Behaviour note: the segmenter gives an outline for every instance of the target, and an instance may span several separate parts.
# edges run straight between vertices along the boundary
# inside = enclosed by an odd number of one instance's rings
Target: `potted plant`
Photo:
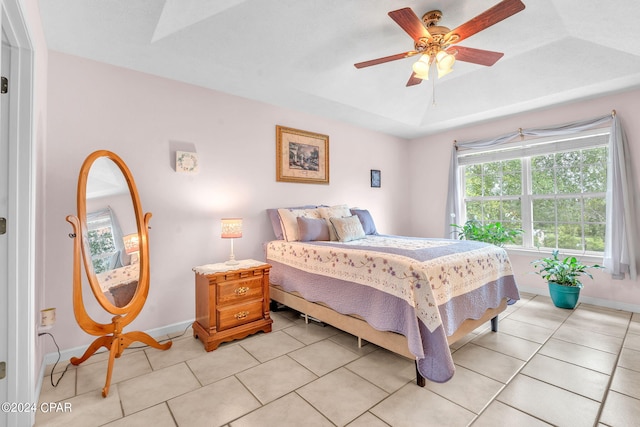
[[[459,239],[480,241],[496,245],[497,246],[502,247],[507,243],[515,243],[515,240],[524,230],[505,227],[499,222],[494,222],[483,224],[477,220],[467,220],[464,225],[451,224],[451,226],[457,229]]]
[[[583,285],[580,280],[580,276],[585,275],[592,279],[594,277],[586,270],[593,268],[598,269],[603,267],[596,264],[590,266],[580,263],[575,256],[569,256],[562,259],[559,258],[559,252],[556,248],[552,253],[551,257],[536,260],[531,263],[537,268],[536,273],[548,282],[550,295],[556,307],[572,309],[576,306]]]

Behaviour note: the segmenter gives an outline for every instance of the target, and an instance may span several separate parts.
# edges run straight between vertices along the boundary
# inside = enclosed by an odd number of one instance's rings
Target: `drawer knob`
[[[249,287],[238,287],[240,288],[236,288],[234,292],[237,296],[241,296],[245,295],[249,291]]]
[[[236,313],[234,316],[237,320],[244,319],[249,315],[249,311],[243,311]]]

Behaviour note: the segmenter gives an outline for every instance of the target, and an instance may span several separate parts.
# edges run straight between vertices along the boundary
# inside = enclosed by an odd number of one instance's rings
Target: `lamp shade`
[[[221,238],[242,238],[242,218],[222,218],[221,221]]]
[[[417,78],[423,79],[424,80],[428,80],[428,76],[430,67],[430,59],[429,55],[423,54],[419,60],[413,64],[412,68]]]
[[[131,254],[139,251],[139,237],[137,233],[132,233],[134,234],[129,234],[123,237],[123,241],[126,254]]]

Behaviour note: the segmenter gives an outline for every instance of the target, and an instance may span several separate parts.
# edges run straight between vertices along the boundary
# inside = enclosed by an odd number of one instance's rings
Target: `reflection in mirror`
[[[130,302],[136,291],[139,277],[139,267],[137,255],[132,249],[131,241],[138,238],[136,221],[128,185],[119,167],[110,159],[105,157],[96,159],[91,168],[88,176],[86,193],[87,207],[87,241],[85,247],[85,256],[90,257],[92,266],[101,289],[109,301],[117,307],[123,307]],[[129,248],[126,247],[125,237],[129,238]]]

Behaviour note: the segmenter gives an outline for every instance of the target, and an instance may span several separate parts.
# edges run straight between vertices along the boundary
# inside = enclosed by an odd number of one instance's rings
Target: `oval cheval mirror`
[[[109,355],[105,386],[102,390],[103,398],[108,395],[114,362],[131,343],[138,341],[158,349],[165,350],[171,347],[172,341],[161,344],[149,335],[139,331],[123,332],[124,327],[131,323],[141,311],[147,298],[149,287],[149,265],[148,224],[152,213],[143,214],[137,190],[131,173],[121,158],[110,151],[100,150],[89,155],[81,167],[77,190],[77,216],[69,215],[66,219],[73,227],[74,248],[73,275],[73,295],[74,315],[80,327],[89,334],[98,336],[80,358],[70,358],[72,365],[78,365],[86,360],[102,347],[109,349]],[[93,294],[102,308],[113,316],[111,323],[100,323],[93,320],[86,310],[83,299],[81,265],[83,265]]]

